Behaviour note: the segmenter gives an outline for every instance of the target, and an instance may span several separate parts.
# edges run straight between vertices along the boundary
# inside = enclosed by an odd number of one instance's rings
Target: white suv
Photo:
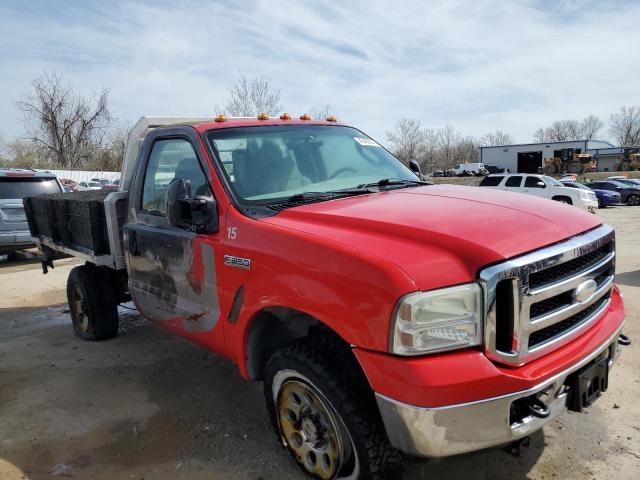
[[[569,188],[553,178],[545,175],[531,174],[494,174],[484,178],[480,184],[481,187],[489,187],[507,191],[522,193],[550,199],[573,205],[595,214],[598,207],[598,202],[595,193],[586,190]]]

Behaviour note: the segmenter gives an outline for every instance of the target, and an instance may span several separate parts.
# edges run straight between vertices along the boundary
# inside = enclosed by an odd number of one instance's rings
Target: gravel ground
[[[260,385],[243,382],[232,364],[155,327],[127,308],[121,308],[121,330],[119,338],[99,343],[81,341],[73,335],[65,302],[65,279],[75,260],[60,261],[49,275],[42,277],[39,264],[32,262],[0,263],[0,280],[4,289],[0,301],[0,480],[65,478],[90,479],[209,479],[305,479],[273,438],[264,409]],[[609,391],[584,414],[568,413],[534,436],[518,458],[500,448],[433,462],[409,461],[405,479],[441,478],[488,479],[624,479],[639,478],[640,462],[640,257],[636,235],[640,235],[640,206],[600,210],[598,215],[616,227],[618,247],[617,280],[624,293],[628,312],[626,333],[639,341],[626,349],[611,375]]]

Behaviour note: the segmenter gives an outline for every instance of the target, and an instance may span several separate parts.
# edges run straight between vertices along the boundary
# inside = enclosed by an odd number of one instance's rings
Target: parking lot
[[[43,277],[39,263],[26,260],[0,263],[0,279],[3,288],[0,302],[0,480],[70,477],[84,479],[305,479],[275,440],[263,406],[261,385],[244,383],[232,364],[151,325],[128,306],[122,307],[120,335],[112,340],[96,343],[82,341],[73,335],[65,302],[65,280],[76,260],[70,259],[58,262],[55,269]],[[627,347],[610,378],[609,391],[584,414],[566,414],[541,433],[537,433],[517,457],[501,448],[438,461],[409,461],[405,479],[439,478],[490,479],[513,478],[548,479],[638,478],[640,466],[640,253],[637,242],[640,235],[640,207],[621,207],[599,210],[598,215],[617,229],[617,281],[625,296],[627,311],[626,333],[638,341]]]

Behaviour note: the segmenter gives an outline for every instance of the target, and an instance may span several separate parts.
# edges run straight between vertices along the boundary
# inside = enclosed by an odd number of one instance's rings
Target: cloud
[[[465,134],[479,136],[496,128],[512,133],[517,141],[528,141],[536,128],[558,118],[581,117],[594,113],[605,119],[620,106],[640,103],[636,87],[640,72],[636,49],[640,42],[640,6],[637,2],[547,1],[511,2],[495,1],[408,2],[400,1],[254,1],[142,2],[3,2],[0,6],[0,36],[2,44],[0,87],[0,135],[20,135],[12,102],[33,77],[45,70],[63,72],[84,94],[110,86],[113,115],[132,122],[142,115],[212,115],[214,105],[224,103],[227,90],[241,72],[247,76],[264,75],[282,92],[282,104],[294,114],[330,103],[343,118],[380,139],[402,116],[420,119],[424,125],[437,127],[450,122]]]

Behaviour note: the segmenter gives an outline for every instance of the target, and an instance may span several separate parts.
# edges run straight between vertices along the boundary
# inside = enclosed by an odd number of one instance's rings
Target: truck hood
[[[394,190],[294,207],[262,221],[303,232],[369,254],[375,262],[391,262],[406,272],[414,282],[417,289],[424,290],[471,281],[477,278],[478,272],[483,267],[566,239],[601,225],[597,216],[586,213],[576,207],[527,195],[483,188],[446,185],[434,185]],[[328,252],[327,261],[332,261]]]

